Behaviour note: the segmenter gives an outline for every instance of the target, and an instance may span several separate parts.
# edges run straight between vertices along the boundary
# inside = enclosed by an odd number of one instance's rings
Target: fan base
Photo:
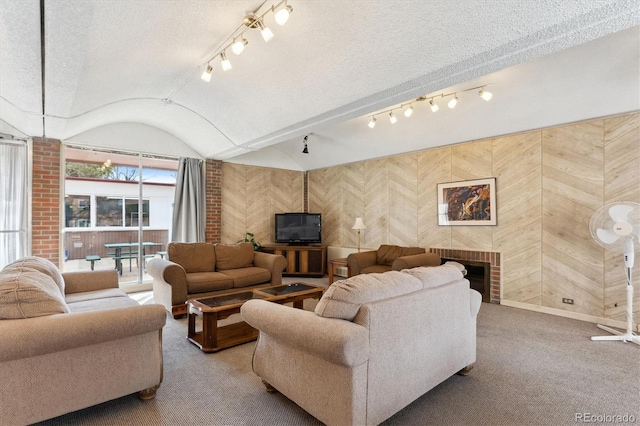
[[[591,341],[616,341],[631,342],[640,345],[640,336],[637,336],[630,333],[624,333],[609,327],[602,325],[598,324],[597,327],[610,333],[614,335],[610,336],[599,336],[591,337]]]

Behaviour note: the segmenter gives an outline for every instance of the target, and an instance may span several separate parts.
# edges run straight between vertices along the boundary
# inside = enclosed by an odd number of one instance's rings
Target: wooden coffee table
[[[282,304],[292,302],[294,307],[302,309],[304,300],[312,298],[319,299],[323,295],[324,287],[301,283],[292,283],[283,285],[251,289],[244,289],[227,292],[215,296],[189,299],[187,303],[188,317],[188,339],[205,352],[214,352],[254,340],[258,337],[258,331],[243,321],[223,326],[218,326],[218,321],[240,312],[241,307],[247,300],[259,299]],[[201,330],[198,331],[196,317],[201,319]]]

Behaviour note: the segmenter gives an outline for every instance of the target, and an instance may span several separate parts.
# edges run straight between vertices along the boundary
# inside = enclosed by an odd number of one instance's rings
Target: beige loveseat
[[[380,273],[394,270],[398,271],[404,269],[412,268],[420,266],[437,266],[441,264],[441,259],[437,254],[431,253],[425,253],[425,249],[420,247],[405,247],[394,245],[389,245],[383,244],[376,250],[353,253],[348,255],[347,260],[350,276],[368,273]]]
[[[139,392],[142,399],[152,399],[162,380],[163,367],[162,348],[162,329],[166,321],[166,312],[161,305],[141,305],[118,288],[118,278],[116,270],[60,273],[53,263],[43,258],[27,257],[8,265],[0,273],[0,395],[0,423],[11,425],[30,424],[134,393]]]
[[[471,288],[457,266],[443,265],[436,267],[422,267],[401,271],[360,275],[332,284],[318,303],[314,313],[260,300],[250,300],[242,306],[241,315],[246,322],[260,331],[253,358],[253,369],[269,388],[279,391],[326,425],[374,425],[382,422],[455,373],[467,374],[476,359],[476,319],[481,303],[481,295]]]
[[[231,245],[207,243],[171,243],[167,247],[167,259],[153,259],[148,262],[147,271],[153,278],[153,293],[155,302],[163,305],[177,318],[187,313],[186,301],[191,298],[211,296],[224,291],[246,287],[277,285],[282,284],[282,273],[287,264],[284,256],[254,251],[252,243],[247,242]]]

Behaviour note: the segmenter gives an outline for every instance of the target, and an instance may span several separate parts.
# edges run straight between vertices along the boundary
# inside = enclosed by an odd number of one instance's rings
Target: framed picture
[[[442,183],[437,185],[438,197],[438,224],[447,226],[456,225],[497,225],[496,182],[495,178],[481,179],[447,183]]]

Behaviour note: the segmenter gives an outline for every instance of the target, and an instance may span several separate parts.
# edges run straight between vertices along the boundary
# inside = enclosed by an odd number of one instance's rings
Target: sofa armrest
[[[9,320],[0,320],[0,362],[48,354],[119,339],[162,329],[166,321],[166,312],[161,305],[154,304],[87,312],[67,313],[25,319]]]
[[[171,300],[168,306],[163,302],[170,311],[170,306],[185,303],[188,295],[186,275],[186,271],[181,265],[166,259],[153,258],[147,264],[147,273],[153,278],[154,292],[155,297],[155,287],[165,288],[167,294],[171,296]]]
[[[348,321],[322,317],[312,312],[261,300],[254,299],[242,304],[241,311],[242,318],[251,326],[289,346],[297,348],[332,363],[348,367],[357,366],[367,361],[369,357],[369,332],[366,328]]]
[[[471,289],[470,290],[470,316],[475,319],[477,316],[482,303],[482,295],[477,290]]]
[[[376,264],[377,255],[377,251],[366,251],[364,252],[352,253],[348,255],[347,260],[350,276],[360,275],[362,269],[372,266]]]
[[[65,294],[69,294],[92,291],[119,287],[118,276],[117,271],[115,269],[111,270],[81,271],[71,272],[66,272],[62,273],[65,284]]]
[[[399,257],[393,262],[392,266],[392,270],[399,271],[403,269],[408,269],[412,268],[425,266],[429,267],[438,266],[441,264],[441,260],[440,256],[434,253],[422,253],[420,254],[410,255]]]
[[[254,254],[254,266],[268,269],[271,273],[271,283],[274,285],[278,285],[282,283],[282,273],[287,266],[287,262],[284,256],[275,254],[256,251]]]

